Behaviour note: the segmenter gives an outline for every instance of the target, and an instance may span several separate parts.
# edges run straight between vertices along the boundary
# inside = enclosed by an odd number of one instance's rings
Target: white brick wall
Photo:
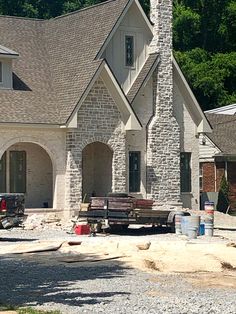
[[[52,163],[50,158],[46,151],[38,145],[30,143],[19,143],[10,147],[7,151],[7,168],[9,171],[9,160],[9,155],[11,151],[26,151],[26,190],[25,199],[27,208],[39,208],[43,207],[43,203],[47,202],[49,208],[52,208],[53,202],[53,174]],[[9,191],[9,172],[7,171],[8,193]]]
[[[47,152],[52,162],[53,172],[53,181],[52,185],[53,197],[53,209],[64,209],[65,191],[65,131],[60,129],[56,130],[43,128],[44,129],[36,128],[24,128],[22,127],[18,128],[14,128],[13,125],[10,129],[9,127],[0,128],[0,156],[13,145],[21,143],[32,143],[36,144]],[[36,158],[35,153],[31,150],[30,145],[26,148],[30,154]],[[41,187],[40,195],[45,191],[45,187]],[[32,186],[32,191],[36,187]],[[17,147],[21,147],[21,144]],[[35,146],[31,146],[32,149]]]
[[[199,209],[199,147],[198,142],[197,131],[196,126],[189,112],[186,107],[185,100],[182,95],[176,83],[174,86],[174,114],[179,125],[180,129],[180,146],[181,152],[191,152],[191,169],[192,181],[191,183],[192,189],[191,193],[181,193],[181,199],[185,208]]]

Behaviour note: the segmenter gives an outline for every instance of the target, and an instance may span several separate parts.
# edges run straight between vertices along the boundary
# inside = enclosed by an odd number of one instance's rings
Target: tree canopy
[[[233,103],[236,103],[236,4],[236,0],[173,0],[173,41],[175,57],[179,63],[203,110],[209,109]],[[98,3],[104,2],[106,0],[4,0],[0,0],[0,14],[46,19],[77,10]],[[139,0],[148,15],[149,9],[149,0]]]

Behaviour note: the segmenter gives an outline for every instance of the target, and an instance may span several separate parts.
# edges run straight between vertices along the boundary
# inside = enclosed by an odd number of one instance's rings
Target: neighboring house
[[[198,134],[212,131],[207,121],[172,55],[172,1],[151,1],[152,10],[151,19],[155,26],[149,22],[137,0],[111,0],[101,4],[49,20],[42,20],[4,16],[0,17],[0,127],[0,141],[1,171],[0,192],[26,192],[26,206],[30,208],[51,207],[70,211],[78,208],[80,202],[87,197],[93,195],[106,195],[109,191],[120,192],[128,192],[139,197],[153,198],[157,208],[182,206],[192,208],[198,208],[199,192],[199,157]]]
[[[216,108],[211,110],[205,111],[206,114],[209,113],[221,114],[232,115],[236,114],[236,104],[233,104],[229,105],[221,107]]]
[[[205,113],[213,129],[211,134],[200,136],[199,140],[200,160],[200,189],[203,195],[202,199],[210,198],[217,203],[218,193],[220,189],[222,178],[224,175],[229,184],[229,198],[231,206],[235,208],[236,202],[236,117],[234,114],[235,105],[231,106],[225,106],[228,108],[217,108],[215,113]],[[222,113],[222,111],[228,111],[229,108],[232,113],[228,114]]]

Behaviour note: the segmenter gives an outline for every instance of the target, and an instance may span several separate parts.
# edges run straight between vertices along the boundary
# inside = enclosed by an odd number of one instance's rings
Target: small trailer
[[[25,209],[25,197],[23,193],[0,193],[0,229],[5,228],[3,229],[8,229],[17,226],[23,222],[26,218],[27,217],[24,213]]]
[[[88,205],[84,207],[82,206],[79,214],[79,218],[86,218],[88,223],[94,227],[98,233],[101,229],[105,229],[109,228],[112,229],[116,226],[120,226],[123,230],[129,227],[128,226],[133,224],[138,225],[142,225],[163,226],[170,227],[173,232],[175,229],[175,219],[176,211],[164,210],[156,210],[152,209],[154,203],[152,200],[142,199],[138,199],[131,197],[118,195],[120,196],[96,197],[92,197],[91,201]],[[187,212],[183,215],[190,215]]]

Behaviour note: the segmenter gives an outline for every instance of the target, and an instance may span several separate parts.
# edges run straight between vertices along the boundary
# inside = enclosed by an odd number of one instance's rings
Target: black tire
[[[114,193],[110,192],[110,194],[109,192],[107,196],[110,197],[124,198],[128,197],[128,194],[126,193]]]

